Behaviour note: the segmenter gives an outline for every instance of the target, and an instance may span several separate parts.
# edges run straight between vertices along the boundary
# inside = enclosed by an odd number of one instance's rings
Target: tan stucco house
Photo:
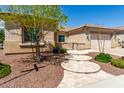
[[[45,33],[47,33],[45,37],[45,41],[50,44],[57,45],[55,46],[60,46],[69,49],[80,49],[78,50],[86,49],[90,49],[90,48],[94,49],[98,49],[98,40],[104,40],[105,49],[106,48],[113,48],[118,47],[121,45],[120,42],[124,41],[124,26],[114,28],[110,28],[96,25],[92,24],[87,24],[74,28],[68,28],[66,27],[57,32],[51,31],[45,31]],[[28,33],[27,29],[26,29],[22,26],[21,26],[16,22],[8,23],[10,22],[5,22],[5,35],[4,46],[4,50],[5,54],[23,53],[27,53],[32,52],[31,46],[31,42],[29,38],[30,38]],[[44,45],[41,39],[41,43],[40,43],[42,51],[51,51],[51,48],[48,46],[44,46]],[[6,14],[7,16],[11,14],[9,13],[1,13],[1,15],[5,15]],[[100,38],[99,39],[99,34],[102,37]],[[35,46],[35,42],[32,44]],[[35,41],[35,37],[34,40]]]
[[[73,28],[65,28],[58,32],[50,31],[49,32],[46,36],[45,39],[46,41],[52,44],[57,44],[55,45],[61,46],[68,49],[77,49],[81,50],[84,49],[88,49],[92,48],[94,49],[98,49],[98,34],[101,34],[101,39],[105,41],[105,48],[114,48],[119,46],[119,39],[120,41],[124,40],[124,27],[114,28],[110,28],[94,25],[90,24],[86,24],[79,27]],[[31,44],[26,31],[21,26],[17,26],[17,24],[7,24],[6,22],[5,31],[5,37],[4,46],[4,50],[6,54],[21,53],[28,53],[32,51],[30,46]],[[45,51],[51,51],[49,47],[43,47],[45,48],[41,48]],[[41,44],[42,46],[42,42],[41,40]],[[48,32],[47,30],[46,33]]]

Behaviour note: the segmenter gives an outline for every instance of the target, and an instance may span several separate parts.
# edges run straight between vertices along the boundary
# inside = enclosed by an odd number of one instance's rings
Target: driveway
[[[116,47],[118,48],[114,48],[106,49],[105,52],[115,55],[122,56],[124,56],[124,48]]]
[[[116,47],[118,48],[107,48],[106,47],[105,52],[113,55],[121,56],[124,56],[124,48]],[[90,49],[93,51],[99,52],[99,50]]]
[[[103,81],[92,84],[86,86],[83,88],[124,88],[124,75],[121,75],[119,76],[105,80],[103,80]]]

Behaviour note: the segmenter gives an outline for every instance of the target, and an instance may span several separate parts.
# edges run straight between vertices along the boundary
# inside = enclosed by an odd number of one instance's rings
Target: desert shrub
[[[60,53],[64,54],[67,53],[67,49],[65,48],[61,48],[60,51]]]
[[[111,62],[112,65],[120,68],[124,68],[124,59],[120,58],[118,59],[113,59]]]
[[[0,64],[0,78],[1,78],[5,77],[11,73],[11,69],[10,65],[5,64],[1,63]]]
[[[101,53],[97,55],[96,54],[95,60],[101,62],[106,63],[111,62],[112,56],[111,58],[110,54]]]

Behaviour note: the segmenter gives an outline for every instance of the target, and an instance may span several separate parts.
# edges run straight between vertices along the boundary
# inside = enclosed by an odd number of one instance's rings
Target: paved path
[[[79,61],[81,62],[77,61],[73,61],[69,60],[71,61],[63,62],[61,65],[65,70],[77,73],[85,73],[86,74],[99,72],[101,70],[100,66],[95,63],[88,61]]]
[[[111,75],[103,71],[99,71],[98,73],[88,74],[82,74],[70,72],[65,70],[64,73],[64,77],[60,84],[59,84],[58,88],[75,88],[84,87],[86,85],[94,83],[99,81],[113,77],[113,75]]]
[[[88,62],[89,59],[86,60],[88,61],[80,61],[76,58],[73,56],[71,57],[74,57],[72,58],[78,61],[74,63],[73,60],[70,59],[66,64],[68,64],[63,66],[63,62],[62,65],[64,69],[65,67],[64,73],[64,77],[60,84],[59,84],[58,88],[75,88],[82,87],[88,84],[94,83],[99,81],[102,80],[114,77],[114,76],[105,72],[101,70],[95,73],[90,73],[86,74],[82,73],[74,73],[78,71],[80,72],[87,71],[87,72],[90,71],[98,70],[99,66],[98,67],[95,63],[94,66],[96,67],[91,66],[94,64],[89,64],[89,60]],[[80,53],[85,54],[86,54],[90,52],[92,52],[92,50],[88,50],[80,51],[72,50],[74,51],[69,51],[69,52],[72,56],[73,54],[76,55],[77,52],[77,55],[82,54]],[[81,57],[84,55],[81,55],[77,57]],[[82,63],[85,62],[85,64]]]
[[[66,59],[74,60],[79,61],[91,60],[92,58],[92,57],[84,55],[73,55],[71,56],[67,56]]]

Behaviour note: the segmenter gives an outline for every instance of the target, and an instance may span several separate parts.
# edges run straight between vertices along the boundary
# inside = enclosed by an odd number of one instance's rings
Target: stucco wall
[[[117,38],[117,34],[116,36],[113,32],[111,40],[111,47],[114,48],[118,47],[119,46]]]
[[[21,29],[22,28],[18,29],[11,29],[9,30],[5,29],[5,41],[21,41],[21,35],[22,37]]]
[[[24,48],[23,46],[23,49],[20,45],[21,42],[22,44],[22,29],[20,28],[16,28],[18,29],[5,29],[5,37],[4,46],[4,50],[6,54],[17,53],[25,53],[32,52],[32,49],[30,48]],[[45,40],[51,42],[49,43],[54,43],[54,32],[51,31],[47,32],[49,31],[44,32],[47,33],[45,37]],[[45,51],[47,51],[51,50],[47,47],[42,49]]]
[[[4,52],[7,54],[22,53],[27,53],[32,52],[32,49],[30,48],[24,48],[20,46],[20,41],[5,41],[4,44]],[[48,47],[44,47],[46,48],[41,48],[41,52],[46,51],[50,51],[50,48]],[[34,51],[35,53],[35,49],[34,47]]]
[[[80,49],[78,50],[83,49],[90,48],[90,40],[88,40],[85,32],[83,33],[84,32],[77,34],[73,34],[66,37],[66,42],[69,43],[75,43],[74,47],[76,47],[76,49]],[[77,43],[77,44],[76,45],[76,43]]]
[[[124,34],[118,34],[119,39],[122,41],[124,41]]]
[[[47,41],[51,43],[54,43],[54,32],[52,31],[45,31],[46,34],[45,39]]]
[[[124,41],[124,31],[123,33],[117,34],[117,39],[120,39],[120,41]]]

